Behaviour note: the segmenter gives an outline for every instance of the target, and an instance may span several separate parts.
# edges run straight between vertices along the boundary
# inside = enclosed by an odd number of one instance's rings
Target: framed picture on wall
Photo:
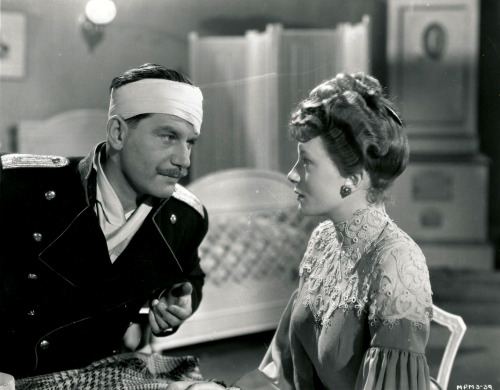
[[[23,13],[15,12],[1,11],[0,16],[0,78],[23,78],[25,74],[26,48],[26,17]]]

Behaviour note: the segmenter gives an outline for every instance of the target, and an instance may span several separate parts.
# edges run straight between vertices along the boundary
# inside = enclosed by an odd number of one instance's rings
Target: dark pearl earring
[[[343,199],[351,194],[351,188],[345,185],[342,185],[340,189],[340,194]]]

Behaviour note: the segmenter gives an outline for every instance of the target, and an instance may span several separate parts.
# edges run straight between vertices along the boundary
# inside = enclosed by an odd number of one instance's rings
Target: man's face
[[[167,198],[172,195],[175,185],[181,177],[185,176],[190,165],[191,149],[197,138],[192,124],[181,118],[167,114],[153,114],[139,122],[135,128],[129,128],[120,152],[120,167],[126,183],[138,196],[149,195],[159,198]]]

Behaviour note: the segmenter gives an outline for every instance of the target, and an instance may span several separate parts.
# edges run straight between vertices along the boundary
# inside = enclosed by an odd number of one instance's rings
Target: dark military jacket
[[[199,264],[198,247],[208,230],[208,219],[205,208],[193,194],[178,184],[171,199],[156,199],[153,209],[121,255],[111,264],[105,239],[94,211],[96,184],[95,172],[92,168],[92,154],[86,158],[68,159],[61,157],[10,154],[1,156],[0,177],[0,371],[22,377],[82,367],[95,360],[118,352],[122,344],[122,338],[131,321],[135,321],[142,306],[176,283],[190,281],[193,285],[193,310],[199,306],[204,276]]]

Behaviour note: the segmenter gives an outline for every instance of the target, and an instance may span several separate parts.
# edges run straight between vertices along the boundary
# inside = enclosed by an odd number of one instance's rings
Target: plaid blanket
[[[109,357],[95,362],[85,368],[58,372],[32,377],[17,379],[15,385],[16,390],[157,390],[166,389],[171,381],[203,380],[199,371],[198,358],[190,356],[182,357],[172,357],[134,352]]]

